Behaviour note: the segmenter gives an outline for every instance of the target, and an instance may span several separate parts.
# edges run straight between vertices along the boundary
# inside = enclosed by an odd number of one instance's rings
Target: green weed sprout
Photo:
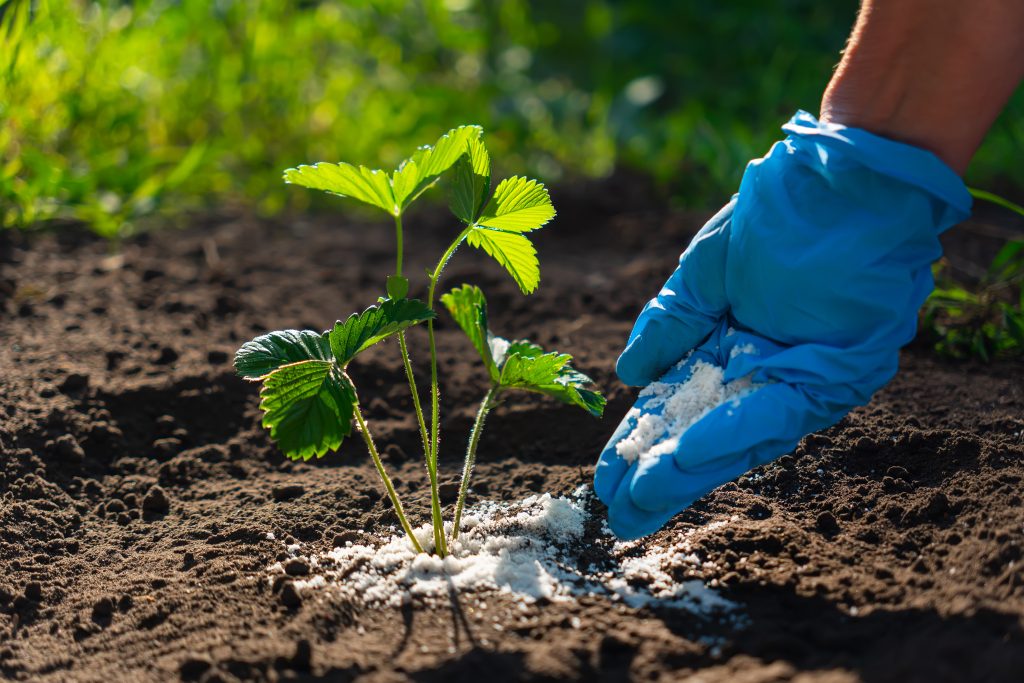
[[[948,270],[948,262],[942,260],[932,269],[937,284],[922,310],[921,322],[926,333],[934,342],[934,348],[942,356],[959,359],[974,357],[987,362],[999,357],[1024,354],[1024,239],[1006,241],[977,282],[969,284],[957,281]],[[988,191],[968,188],[974,198],[992,203],[1024,217],[1024,208]]]
[[[287,330],[263,335],[243,345],[235,355],[235,368],[241,377],[261,383],[262,422],[285,455],[294,459],[320,457],[338,448],[355,420],[405,533],[416,552],[425,552],[415,535],[383,464],[360,407],[357,391],[345,368],[363,349],[396,335],[418,423],[431,490],[431,517],[435,552],[442,557],[449,553],[438,490],[438,462],[440,439],[440,401],[436,339],[434,330],[436,289],[443,270],[463,242],[484,251],[506,269],[524,294],[532,293],[540,283],[539,261],[527,234],[546,225],[556,214],[543,184],[520,176],[505,179],[491,192],[490,161],[479,126],[463,126],[447,132],[432,146],[423,146],[391,173],[341,162],[299,166],[284,171],[285,182],[351,198],[384,211],[393,218],[396,242],[395,269],[385,280],[386,298],[324,332]],[[469,482],[485,418],[510,389],[544,394],[601,416],[606,400],[597,392],[585,388],[592,380],[571,367],[571,355],[546,351],[527,341],[508,342],[492,335],[488,327],[486,302],[480,288],[464,284],[440,299],[481,356],[491,381],[471,430],[455,512],[451,541],[457,539]],[[427,277],[426,301],[406,298],[411,284],[403,274],[403,213],[419,197],[443,176],[450,176],[450,209],[463,226]],[[429,428],[416,384],[405,332],[410,326],[426,322],[431,376]]]

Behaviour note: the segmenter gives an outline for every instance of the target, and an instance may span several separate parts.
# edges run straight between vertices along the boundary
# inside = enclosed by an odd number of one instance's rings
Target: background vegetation
[[[313,199],[312,193],[290,192],[280,181],[281,169],[305,161],[346,159],[375,166],[393,164],[419,143],[463,122],[484,124],[490,146],[511,172],[528,172],[551,182],[575,173],[600,177],[618,164],[653,175],[676,199],[691,206],[715,207],[734,190],[747,159],[761,155],[779,135],[778,126],[798,107],[814,111],[855,14],[856,0],[690,1],[673,3],[609,0],[576,3],[517,0],[368,0],[284,2],[265,0],[33,0],[0,0],[0,221],[4,227],[35,228],[65,221],[83,221],[107,237],[132,232],[144,217],[201,205],[243,202],[266,213]],[[1024,183],[1024,96],[1018,95],[998,124],[971,171],[970,182],[1019,197]]]

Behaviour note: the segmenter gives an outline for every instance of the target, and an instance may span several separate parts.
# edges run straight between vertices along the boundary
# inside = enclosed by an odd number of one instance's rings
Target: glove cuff
[[[939,233],[970,216],[973,200],[964,183],[956,172],[930,151],[876,135],[865,130],[834,123],[823,123],[806,111],[800,110],[782,128],[789,136],[819,145],[822,151],[835,150],[875,172],[918,187],[948,205],[947,216],[937,224]]]

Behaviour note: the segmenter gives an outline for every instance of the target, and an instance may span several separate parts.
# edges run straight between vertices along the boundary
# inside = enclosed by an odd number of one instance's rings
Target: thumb
[[[643,386],[655,381],[671,366],[705,339],[715,328],[728,309],[724,272],[734,199],[709,221],[694,238],[680,258],[679,266],[655,298],[648,302],[635,323],[626,347],[617,361],[616,370],[621,380],[628,385]]]

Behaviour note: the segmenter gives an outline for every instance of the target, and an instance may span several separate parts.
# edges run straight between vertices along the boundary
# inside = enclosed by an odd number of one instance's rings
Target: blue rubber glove
[[[612,437],[601,456],[595,472],[594,491],[608,507],[609,526],[622,539],[636,538],[656,531],[675,514],[716,487],[792,449],[804,435],[837,423],[851,408],[864,404],[896,374],[899,349],[915,336],[918,309],[934,287],[929,265],[941,255],[939,233],[970,215],[971,198],[959,176],[930,152],[840,125],[821,123],[803,111],[782,128],[789,135],[764,157],[749,164],[736,197],[704,226],[680,258],[680,266],[639,316],[616,366],[619,377],[628,384],[648,387]],[[700,413],[680,434],[680,421],[663,420],[669,396],[688,380],[694,390],[677,400],[669,415],[676,416],[680,405]],[[725,383],[720,405],[701,406],[691,400],[699,383],[705,389],[716,375]]]

